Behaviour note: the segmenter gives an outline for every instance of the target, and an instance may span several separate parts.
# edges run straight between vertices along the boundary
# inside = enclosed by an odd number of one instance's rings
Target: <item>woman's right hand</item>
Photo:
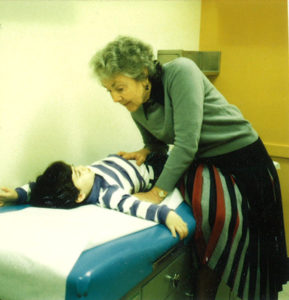
[[[125,159],[130,160],[136,160],[137,165],[139,166],[144,163],[148,155],[151,151],[149,149],[145,148],[142,149],[134,152],[127,152],[121,151],[117,153],[117,154]]]
[[[8,188],[4,187],[0,188],[0,207],[5,205],[5,203],[16,201],[18,199],[18,195],[16,191],[13,189]]]

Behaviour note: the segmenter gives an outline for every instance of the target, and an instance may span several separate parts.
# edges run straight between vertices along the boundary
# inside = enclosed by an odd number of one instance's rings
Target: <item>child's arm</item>
[[[24,186],[13,189],[5,187],[0,188],[0,206],[3,206],[9,204],[24,204],[28,203],[28,200],[30,192],[30,188],[31,188],[30,184],[29,184],[24,185]]]
[[[5,187],[1,187],[3,188],[0,188],[0,206],[3,206],[9,203],[13,204],[13,203],[17,201],[18,197],[16,190]]]
[[[182,240],[188,233],[187,225],[182,219],[179,215],[165,205],[158,205],[147,202],[141,201],[135,197],[127,193],[116,185],[111,186],[107,185],[101,188],[97,202],[101,206],[113,209],[134,216],[153,221],[166,225],[169,229],[175,238],[177,232]]]

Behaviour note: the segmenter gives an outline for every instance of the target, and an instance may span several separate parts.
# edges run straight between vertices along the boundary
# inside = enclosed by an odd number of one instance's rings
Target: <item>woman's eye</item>
[[[123,90],[123,88],[117,88],[116,91],[118,92],[122,92]]]

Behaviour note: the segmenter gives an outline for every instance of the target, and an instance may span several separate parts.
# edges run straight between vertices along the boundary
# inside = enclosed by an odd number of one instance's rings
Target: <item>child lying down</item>
[[[175,238],[177,232],[181,240],[185,238],[188,233],[187,225],[177,213],[170,209],[165,205],[158,205],[147,202],[141,201],[133,194],[146,191],[152,188],[162,170],[166,157],[158,154],[152,153],[147,159],[145,163],[139,166],[132,160],[129,161],[117,155],[111,155],[102,160],[96,162],[89,166],[76,166],[67,164],[61,161],[52,163],[35,181],[15,189],[4,187],[0,188],[0,206],[10,203],[21,204],[29,203],[33,206],[51,208],[73,208],[87,204],[95,204],[99,206],[113,209],[118,211],[149,220],[158,222],[166,225]]]

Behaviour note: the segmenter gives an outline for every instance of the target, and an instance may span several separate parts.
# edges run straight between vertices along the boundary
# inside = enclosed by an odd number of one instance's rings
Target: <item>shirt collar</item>
[[[148,119],[148,115],[147,113],[150,106],[156,103],[159,103],[160,105],[164,105],[164,91],[163,84],[161,80],[157,80],[159,81],[151,81],[151,84],[152,86],[149,100],[147,102],[143,103],[143,108],[146,119]]]
[[[91,191],[89,195],[85,200],[83,204],[96,204],[98,202],[99,194],[101,183],[101,178],[100,176],[96,174],[94,180],[93,186]]]

